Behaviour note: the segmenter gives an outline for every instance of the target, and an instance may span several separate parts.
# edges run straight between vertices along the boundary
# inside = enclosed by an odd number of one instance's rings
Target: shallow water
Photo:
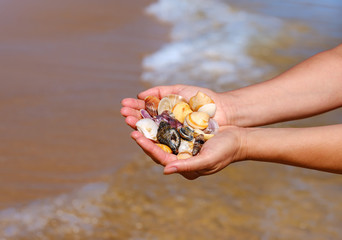
[[[312,1],[296,0],[279,3],[265,0],[255,1],[212,1],[196,0],[181,1],[171,0],[160,1],[163,5],[152,5],[146,10],[151,16],[143,16],[142,11],[152,1],[119,1],[95,3],[91,1],[48,3],[33,0],[26,5],[18,1],[2,1],[0,23],[4,34],[0,34],[0,61],[5,70],[1,70],[0,140],[1,182],[0,239],[229,239],[339,239],[342,235],[340,224],[342,217],[341,196],[342,177],[338,175],[273,164],[246,162],[231,165],[220,173],[190,182],[178,176],[163,176],[161,167],[148,159],[129,137],[130,131],[119,114],[120,101],[123,97],[134,96],[140,91],[152,85],[182,82],[204,86],[223,91],[265,80],[318,51],[332,47],[342,39],[341,15],[342,7],[339,1]],[[342,122],[342,110],[338,110],[311,119],[278,124],[282,126],[309,126]],[[160,26],[154,17],[163,19],[167,26]],[[167,44],[166,31],[170,29],[170,39]],[[13,28],[20,21],[22,30]]]

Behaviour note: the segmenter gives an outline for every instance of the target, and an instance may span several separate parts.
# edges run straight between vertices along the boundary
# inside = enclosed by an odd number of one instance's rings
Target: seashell
[[[187,152],[192,154],[193,149],[194,145],[194,142],[193,141],[189,141],[181,139],[181,143],[178,150],[180,152]]]
[[[140,113],[142,117],[142,118],[146,118],[153,119],[150,115],[145,109],[141,109],[140,112]]]
[[[158,114],[158,106],[160,101],[159,98],[158,98],[154,96],[147,96],[144,101],[145,101],[145,108],[148,113],[153,117],[157,116]]]
[[[198,111],[199,108],[205,105],[210,103],[214,103],[214,101],[207,95],[202,92],[199,91],[196,95],[191,98],[190,99],[189,104],[190,106],[193,111]]]
[[[161,99],[158,108],[158,113],[159,115],[163,113],[166,110],[171,111],[175,105],[181,102],[186,102],[185,98],[179,95],[174,94],[170,94],[165,97]]]
[[[184,123],[184,120],[187,115],[192,112],[193,112],[190,107],[188,103],[184,102],[179,102],[181,103],[178,103],[173,107],[172,112],[177,120],[182,123]]]
[[[168,122],[171,126],[173,128],[177,129],[177,130],[181,128],[182,127],[182,123],[181,123],[176,119],[172,117],[173,114],[169,111],[164,111],[161,115],[157,115],[154,119],[154,120],[157,124],[159,127],[160,122],[164,121]]]
[[[175,94],[170,94],[166,96],[170,101],[172,108],[177,104],[181,102],[187,102],[185,98],[179,95]]]
[[[192,154],[187,152],[181,152],[177,155],[177,159],[182,160],[183,159],[187,159],[192,157]]]
[[[202,147],[205,142],[204,135],[201,134],[197,136],[196,135],[195,140],[192,153],[193,156],[197,155],[200,151]]]
[[[208,124],[210,117],[207,113],[203,112],[193,112],[189,114],[186,117],[184,124],[187,126],[189,126],[195,129],[200,129],[202,130],[208,127]]]
[[[146,138],[156,141],[157,139],[158,127],[156,123],[151,119],[147,118],[143,118],[145,119],[140,119],[136,124],[136,126],[139,132],[143,133]]]
[[[193,140],[194,136],[194,130],[187,126],[185,126],[181,128],[180,127],[179,132],[181,137],[186,140],[189,141]]]
[[[216,120],[211,118],[210,119],[208,123],[208,126],[205,130],[204,128],[204,133],[209,134],[216,134],[218,132],[219,126]]]
[[[200,109],[199,107],[197,111],[202,112],[204,112],[208,113],[210,117],[214,117],[214,116],[216,112],[216,104],[214,103],[209,103],[207,104],[206,104],[200,107]]]
[[[168,153],[172,153],[172,151],[167,145],[163,144],[161,144],[157,143],[156,145],[158,146],[164,151]]]
[[[161,99],[159,103],[158,110],[158,115],[160,115],[165,111],[171,111],[172,109],[172,107],[170,99],[166,97],[165,97]]]
[[[203,135],[204,136],[204,140],[206,141],[215,136],[214,135],[214,134],[205,133],[205,132],[199,129],[195,129],[194,132],[194,136],[195,138],[200,135]]]
[[[157,139],[159,142],[160,143],[167,145],[171,149],[174,154],[178,154],[178,149],[180,145],[181,141],[181,138],[178,132],[175,128],[172,128],[170,124],[168,122],[164,121],[161,121],[159,125],[157,135]]]

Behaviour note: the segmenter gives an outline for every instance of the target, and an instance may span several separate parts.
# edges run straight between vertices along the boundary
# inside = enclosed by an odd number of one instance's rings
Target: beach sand
[[[99,180],[114,172],[122,163],[129,160],[127,152],[138,150],[129,137],[130,129],[125,124],[119,112],[121,99],[128,96],[134,96],[146,87],[139,82],[141,71],[141,61],[144,55],[157,49],[166,39],[167,29],[143,14],[143,8],[152,2],[147,0],[139,1],[126,0],[104,1],[77,0],[73,1],[44,1],[40,0],[20,1],[5,0],[0,2],[0,77],[1,81],[0,96],[0,207],[3,208],[32,200],[54,195],[72,190],[86,183]]]

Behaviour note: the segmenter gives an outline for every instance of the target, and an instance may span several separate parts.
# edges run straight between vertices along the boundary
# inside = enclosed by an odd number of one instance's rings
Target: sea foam
[[[253,49],[262,46],[273,46],[278,39],[281,32],[284,28],[284,22],[280,19],[233,9],[227,2],[218,0],[160,0],[147,8],[146,12],[171,25],[170,42],[154,53],[146,57],[143,61],[143,66],[145,70],[142,75],[143,81],[148,82],[154,85],[182,83],[208,87],[219,90],[226,86],[242,86],[250,84],[252,79],[259,79],[273,69],[269,64],[260,64],[259,60],[252,56]]]

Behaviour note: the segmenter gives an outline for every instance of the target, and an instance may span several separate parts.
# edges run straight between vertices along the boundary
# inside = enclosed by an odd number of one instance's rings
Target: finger
[[[142,100],[131,98],[126,98],[122,100],[121,103],[123,107],[128,107],[130,108],[139,110],[140,109],[144,109],[145,107],[145,102]]]
[[[143,134],[137,131],[133,131],[135,132],[132,132],[131,136],[144,151],[147,155],[151,157],[155,162],[161,164],[165,166],[167,164],[177,159],[175,155],[168,153],[167,153],[150,140],[146,138]]]
[[[141,119],[141,116],[140,111],[137,110],[129,107],[122,107],[120,111],[121,115],[125,117],[131,116],[137,118],[137,119]]]
[[[164,174],[169,175],[167,174],[180,173],[187,173],[199,171],[207,168],[208,167],[208,163],[209,161],[207,159],[200,156],[196,156],[188,159],[174,161],[166,165],[164,169]]]
[[[136,124],[140,119],[137,118],[133,116],[127,116],[125,120],[126,124],[134,129],[136,129]]]
[[[178,94],[179,91],[183,88],[184,88],[184,85],[175,85],[171,86],[160,86],[152,88],[149,89],[138,94],[138,98],[141,99],[143,99],[150,95],[152,95],[157,97],[160,99],[170,94]]]

